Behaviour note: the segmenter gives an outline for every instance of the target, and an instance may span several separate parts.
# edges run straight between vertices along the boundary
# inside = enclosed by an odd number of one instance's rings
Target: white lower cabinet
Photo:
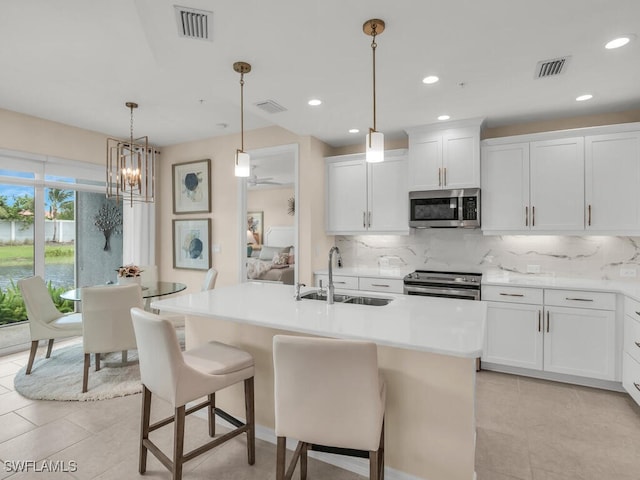
[[[484,286],[481,297],[488,302],[486,343],[482,360],[487,363],[604,380],[616,380],[616,329],[615,294],[609,293],[513,287]]]
[[[366,277],[339,275],[333,275],[333,279],[334,287],[338,289],[347,289],[368,291],[385,292],[397,294],[403,294],[404,283],[402,279],[391,278],[387,277]],[[315,283],[316,287],[320,287],[320,281],[322,281],[322,286],[326,288],[328,285],[328,274],[315,274]]]
[[[622,369],[622,378],[623,388],[629,393],[636,403],[640,405],[640,302],[626,298],[625,303],[624,347]]]

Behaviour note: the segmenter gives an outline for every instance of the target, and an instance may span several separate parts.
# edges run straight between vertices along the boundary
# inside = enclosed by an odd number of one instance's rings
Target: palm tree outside
[[[54,189],[52,188],[48,189],[47,198],[49,206],[49,219],[53,221],[53,231],[52,242],[57,243],[58,241],[58,237],[57,220],[62,217],[70,215],[73,220],[74,192],[70,190]]]

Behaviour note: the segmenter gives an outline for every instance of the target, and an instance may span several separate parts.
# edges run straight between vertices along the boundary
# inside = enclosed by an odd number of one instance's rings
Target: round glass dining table
[[[142,285],[142,294],[143,298],[148,299],[152,297],[158,297],[172,294],[180,292],[186,289],[186,285],[182,283],[159,281],[160,282]],[[77,288],[65,292],[60,295],[60,297],[66,300],[77,301],[81,301],[81,288]]]

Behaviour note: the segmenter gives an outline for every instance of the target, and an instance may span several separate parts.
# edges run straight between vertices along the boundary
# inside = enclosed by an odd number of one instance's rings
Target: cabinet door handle
[[[591,226],[591,222],[592,214],[591,212],[592,208],[590,204],[588,206],[588,226]]]
[[[636,342],[638,341],[634,342],[639,349],[640,347],[640,342]]]
[[[363,228],[366,228],[366,212],[363,211]]]
[[[546,312],[547,320],[546,332],[549,333],[550,323],[550,315],[549,311]]]
[[[444,167],[444,186],[448,185],[447,184],[447,169],[448,168]]]
[[[440,168],[438,169],[439,181],[439,186],[442,186],[442,169]]]
[[[524,294],[506,293],[502,293],[502,292],[498,294],[502,296],[520,297],[524,297]]]
[[[373,284],[372,282],[371,286],[377,287],[381,287],[390,288],[390,285],[386,284]]]
[[[535,226],[535,206],[532,206],[532,226]]]
[[[640,391],[640,384],[633,382],[634,385],[636,389]]]
[[[566,297],[565,299],[569,301],[576,301],[587,302],[591,302],[595,301],[593,299],[577,298]]]
[[[368,213],[368,227],[371,228],[371,219],[372,215],[370,210]]]
[[[538,332],[541,332],[541,310],[539,310],[538,313]]]
[[[529,217],[528,206],[525,206],[525,226],[529,226]]]
[[[640,312],[636,311],[636,313],[635,311],[636,315],[640,316]]]

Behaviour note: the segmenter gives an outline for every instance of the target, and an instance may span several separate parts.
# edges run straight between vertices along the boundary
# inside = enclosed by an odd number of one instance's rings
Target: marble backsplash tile
[[[639,278],[621,276],[621,268],[637,271],[640,264],[640,237],[586,236],[542,236],[534,235],[484,236],[480,230],[454,229],[412,229],[409,236],[384,235],[336,236],[336,244],[340,249],[345,267],[375,267],[387,261],[406,267],[420,269],[485,272],[495,270],[523,273],[531,273],[531,266],[539,266],[539,275],[632,281],[639,281]]]

